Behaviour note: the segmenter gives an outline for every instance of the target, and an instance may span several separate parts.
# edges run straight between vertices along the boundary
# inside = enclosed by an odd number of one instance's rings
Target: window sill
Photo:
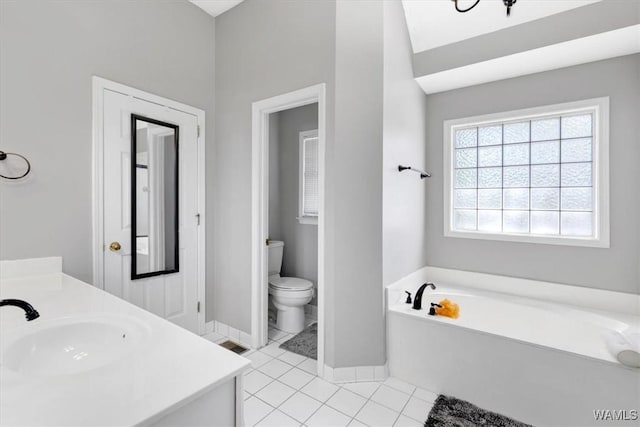
[[[298,220],[300,224],[307,225],[318,225],[318,217],[316,216],[304,216],[300,217],[297,217]]]
[[[561,245],[564,246],[577,246],[599,248],[609,248],[610,244],[609,239],[604,237],[597,238],[589,237],[574,237],[550,235],[535,235],[511,233],[502,233],[498,234],[489,232],[446,230],[446,228],[444,233],[445,237],[500,241],[535,244]]]

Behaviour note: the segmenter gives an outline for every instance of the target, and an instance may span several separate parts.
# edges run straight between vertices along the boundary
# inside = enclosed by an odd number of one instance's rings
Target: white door
[[[103,96],[103,198],[104,244],[104,290],[124,299],[195,333],[198,329],[199,304],[198,299],[198,155],[197,142],[198,118],[194,115],[106,89]],[[131,188],[132,114],[178,126],[177,174],[178,258],[177,267],[179,271],[132,280],[132,193]],[[142,176],[136,168],[138,196],[153,190],[153,176]],[[151,245],[152,231],[146,231],[148,238],[136,237],[138,254],[145,253],[144,245]],[[150,267],[141,261],[141,257],[137,257],[138,270]],[[163,228],[175,230],[169,222],[155,229]],[[154,208],[154,201],[144,203],[151,212]],[[135,205],[140,212],[140,197]],[[142,162],[140,154],[135,157]],[[153,230],[154,224],[146,227]],[[176,236],[170,232],[167,236]]]

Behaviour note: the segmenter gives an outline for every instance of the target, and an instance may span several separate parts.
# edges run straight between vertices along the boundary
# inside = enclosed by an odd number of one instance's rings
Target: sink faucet
[[[421,308],[422,295],[426,287],[430,287],[435,290],[436,286],[432,283],[424,283],[418,290],[415,295],[412,309],[416,310],[420,310]]]
[[[0,301],[0,306],[15,306],[21,308],[25,311],[25,314],[27,321],[32,321],[40,316],[38,312],[34,309],[32,305],[25,301],[16,299],[5,299]]]

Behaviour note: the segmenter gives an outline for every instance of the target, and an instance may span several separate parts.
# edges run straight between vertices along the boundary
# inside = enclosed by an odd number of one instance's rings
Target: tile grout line
[[[263,389],[268,385],[272,383],[275,379],[272,377],[263,372],[258,368],[254,368],[252,364],[252,370],[244,376],[247,376],[252,373],[258,370],[261,374],[266,376],[271,379],[271,381],[257,390],[255,393],[253,393],[247,392],[252,396],[256,394]],[[271,362],[269,361],[262,365],[260,365],[260,367],[264,366],[266,364]],[[247,389],[243,390],[246,391],[246,390]]]
[[[343,389],[364,398],[365,397],[348,389],[343,386],[338,386],[337,390],[329,396],[325,402],[320,401],[304,392],[301,389],[314,380],[312,379],[300,388],[283,402],[275,407],[254,395],[252,395],[272,408],[272,410],[261,419],[257,424],[273,412],[273,411],[278,410],[287,416],[298,422],[299,421],[280,409],[278,409],[299,392],[308,397],[321,404],[318,408],[309,415],[301,425],[306,425],[305,423],[310,419],[324,406],[325,406],[349,418],[349,424],[354,421],[362,422],[356,418],[365,406],[370,402],[397,413],[392,425],[395,426],[407,405],[413,397],[427,404],[431,403],[415,396],[415,393],[418,387],[414,386],[414,390],[410,394],[382,382],[381,381],[368,399],[367,397],[361,408],[357,411],[355,415],[351,416],[328,404],[329,400],[342,389]],[[393,390],[404,394],[409,397],[407,401],[399,411],[380,403],[372,400],[371,398],[379,389],[383,384]],[[423,422],[409,416],[404,416],[417,422]],[[273,378],[271,383],[278,380]],[[286,385],[280,381],[277,382]]]
[[[327,406],[327,402],[343,387],[339,386],[338,385],[338,389],[333,393],[329,396],[325,402],[320,402],[321,406],[317,409],[310,415],[305,420],[302,424],[304,424],[308,421],[324,406],[326,406],[334,410],[335,410],[341,414],[346,416],[350,418],[349,416],[343,413],[328,405]],[[308,395],[301,390],[300,391],[300,392],[309,397],[317,401],[317,399],[313,398],[314,397]],[[349,423],[353,420],[351,419],[350,419]],[[321,377],[316,377],[319,378]]]
[[[319,402],[321,403],[320,407],[319,407],[308,416],[302,424],[305,425],[323,406],[329,406],[325,404],[327,403],[325,402]],[[301,391],[300,392],[307,396],[311,398],[313,398],[312,397]],[[326,400],[328,401],[337,391],[335,392]]]
[[[266,373],[262,371],[258,368],[255,368],[254,371],[256,370],[260,372],[262,374],[270,378],[272,380],[271,381],[252,394],[253,395],[257,394],[259,392],[275,381],[277,381],[282,384],[288,387],[293,388],[287,384],[283,383],[282,381],[278,381],[278,379],[295,368],[297,366],[293,366],[284,361],[281,360],[282,364],[283,363],[287,364],[292,367],[286,371],[282,374],[276,378],[274,378]],[[261,367],[267,364],[266,363],[263,365],[261,365]],[[298,391],[300,390],[296,390],[296,392]],[[312,380],[308,381],[311,382]],[[277,358],[272,358],[275,359]],[[302,371],[305,372],[307,371]]]
[[[271,410],[251,426],[247,427],[252,427],[257,425],[274,412],[293,396],[299,392],[310,398],[311,398],[321,403],[321,406],[308,417],[304,422],[300,424],[302,426],[307,421],[320,409],[326,404],[308,395],[300,390],[314,379],[310,380],[298,389],[295,389],[295,392],[279,405],[276,408],[256,395],[258,393],[278,379],[274,378],[260,370],[259,368],[267,364],[276,359],[292,367],[277,378],[279,378],[306,361],[308,359],[312,360],[307,357],[296,365],[292,365],[289,363],[279,359],[279,357],[275,357],[268,354],[257,349],[253,350],[250,348],[246,355],[258,352],[266,356],[270,357],[271,360],[262,364],[258,367],[253,368],[253,360],[251,364],[252,371],[258,371],[272,380],[254,393],[246,392],[251,396],[243,401],[246,401],[253,397],[258,400],[267,405]],[[226,340],[230,340],[231,338],[222,334],[218,334],[224,337],[214,343],[218,344]],[[284,412],[280,411],[288,417],[293,419],[297,422],[299,421]],[[291,388],[294,388],[279,381],[279,383]],[[302,369],[298,368],[302,371],[311,375],[310,373]],[[281,339],[282,340],[288,337],[285,334]],[[330,399],[341,387],[328,398]],[[273,340],[275,342],[282,344],[282,342]],[[283,351],[279,356],[285,353]],[[319,378],[316,373],[315,377]],[[285,350],[286,353],[289,350]]]
[[[353,418],[360,422],[356,417],[364,408],[369,401],[382,407],[397,413],[397,415],[394,421],[391,426],[395,426],[399,419],[399,417],[403,415],[403,411],[413,396],[417,388],[415,385],[413,390],[410,395],[406,393],[383,382],[381,382],[374,392],[371,395],[371,396],[365,403],[362,407],[356,414]],[[385,385],[393,390],[403,393],[409,396],[409,398],[400,411],[396,411],[393,409],[385,405],[378,402],[372,400],[371,397],[384,385]],[[414,418],[408,417],[413,420],[415,420]],[[418,398],[416,399],[423,400]]]
[[[261,399],[257,396],[253,395],[254,398],[260,401],[265,404],[269,407],[271,408],[271,410],[256,422],[250,426],[245,426],[248,427],[253,427],[260,423],[262,421],[277,409],[268,403]]]
[[[256,396],[252,395],[273,409],[257,422],[254,426],[258,424],[262,421],[268,416],[276,410],[278,410],[288,417],[292,419],[297,422],[299,421],[293,417],[285,412],[279,409],[283,405],[299,392],[308,397],[316,401],[321,404],[319,408],[314,411],[300,424],[302,426],[318,411],[324,406],[328,406],[326,404],[303,392],[302,389],[304,387],[308,384],[314,380],[312,379],[304,385],[298,389],[290,396],[277,406],[275,407]],[[327,400],[328,401],[336,393],[343,387],[339,387]],[[274,379],[270,384],[278,379]],[[279,381],[282,384],[287,385]],[[344,415],[348,416],[348,415],[341,413]]]
[[[274,409],[278,409],[298,393],[300,393],[307,397],[308,397],[317,402],[320,403],[320,407],[319,407],[309,415],[301,425],[305,423],[318,411],[324,406],[329,406],[329,408],[334,409],[327,404],[304,392],[302,389],[304,387],[314,380],[314,378],[298,389],[290,396],[284,401],[276,407],[274,407],[270,404],[259,399]],[[337,393],[342,387],[338,386],[338,389],[327,398],[327,401]],[[280,411],[289,417],[297,421],[299,421],[290,415],[282,411]],[[348,417],[348,415],[338,411],[342,414]],[[275,378],[272,382],[277,380]],[[282,384],[284,383],[278,381]]]
[[[403,412],[404,410],[411,400],[417,388],[417,387],[414,386],[414,388],[412,392],[409,396],[409,398],[400,411],[399,410],[398,416],[394,422],[393,425],[394,427],[396,423],[397,423],[399,419],[403,414]],[[408,417],[409,418],[413,419],[414,418]]]
[[[294,390],[296,391],[281,403],[275,407],[256,396],[257,393],[265,388],[269,385],[276,381],[288,387],[294,388],[282,382],[283,381],[278,381],[278,379],[294,368],[301,364],[308,359],[313,360],[309,358],[306,358],[295,366],[293,366],[286,362],[281,360],[277,357],[273,357],[272,359],[277,359],[286,364],[290,365],[292,369],[290,369],[281,375],[277,378],[274,378],[265,373],[260,371],[263,375],[267,376],[273,380],[267,384],[257,391],[252,395],[266,404],[272,408],[272,411],[268,413],[265,417],[272,413],[275,410],[279,410],[280,407],[294,396],[299,392],[312,399],[320,403],[320,407],[309,416],[301,425],[314,415],[321,407],[326,404],[307,394],[302,391],[302,388],[306,386],[316,378],[320,378],[317,375],[299,388]],[[297,422],[298,420],[294,418],[290,415],[282,411],[279,411],[284,413],[287,416],[293,419]],[[302,371],[311,375],[311,374],[304,370],[300,369]],[[256,423],[257,424],[264,419],[263,417],[261,420]],[[254,369],[259,371],[259,368]],[[260,351],[259,349],[255,351]],[[333,396],[332,394],[329,398]],[[267,353],[262,352],[263,354]],[[287,350],[284,351],[287,352]]]
[[[371,398],[379,389],[383,382],[381,382],[373,393],[371,393],[371,394],[362,407],[357,411],[355,416],[352,418],[359,422],[362,422],[356,418],[364,408],[371,400]],[[375,401],[372,403],[376,403]]]
[[[251,396],[245,400],[254,397],[272,409],[253,425],[257,425],[270,415],[277,410],[299,423],[299,421],[280,409],[289,400],[299,393],[321,404],[320,406],[307,417],[301,426],[306,426],[308,421],[324,406],[348,418],[347,426],[354,421],[361,422],[357,417],[368,403],[372,402],[384,408],[397,413],[392,425],[393,426],[397,423],[400,417],[413,397],[428,404],[434,402],[429,402],[415,396],[418,387],[411,384],[413,387],[412,393],[407,393],[381,381],[370,381],[377,383],[376,388],[365,401],[361,408],[356,412],[353,417],[328,404],[329,400],[337,394],[342,389],[364,398],[365,397],[344,387],[344,384],[356,384],[359,382],[335,383],[329,382],[338,388],[323,402],[301,390],[317,378],[324,381],[327,380],[298,367],[307,360],[313,360],[307,357],[295,365],[280,359],[280,357],[288,352],[293,353],[286,350],[277,356],[273,356],[258,349],[249,352],[249,354],[259,352],[272,359],[253,369],[268,377],[271,381],[253,393],[246,392]],[[275,381],[296,391],[277,406],[273,406],[256,395],[265,388]],[[393,390],[407,395],[408,399],[399,411],[372,400],[375,393],[384,385]],[[278,380],[296,367],[303,372],[313,376],[313,378],[298,388],[293,387]],[[259,369],[274,360],[278,360],[283,363],[287,364],[290,368],[276,378],[274,378]],[[282,342],[273,340],[268,345],[275,343],[283,344]],[[420,423],[421,421],[408,416],[406,417]],[[284,340],[286,336],[280,339]]]

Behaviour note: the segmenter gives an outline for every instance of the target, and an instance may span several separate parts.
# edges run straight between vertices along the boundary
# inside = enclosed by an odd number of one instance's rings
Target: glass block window
[[[477,123],[471,119],[445,122],[445,131],[449,134],[444,147],[450,154],[449,171],[450,175],[445,192],[450,198],[445,220],[451,233],[512,236],[512,240],[524,240],[528,237],[538,237],[538,242],[546,243],[544,237],[600,241],[602,237],[598,196],[602,194],[597,177],[604,178],[599,172],[601,148],[602,104],[597,104],[555,112],[553,106],[544,114],[523,115],[522,111],[504,114],[503,118]]]

